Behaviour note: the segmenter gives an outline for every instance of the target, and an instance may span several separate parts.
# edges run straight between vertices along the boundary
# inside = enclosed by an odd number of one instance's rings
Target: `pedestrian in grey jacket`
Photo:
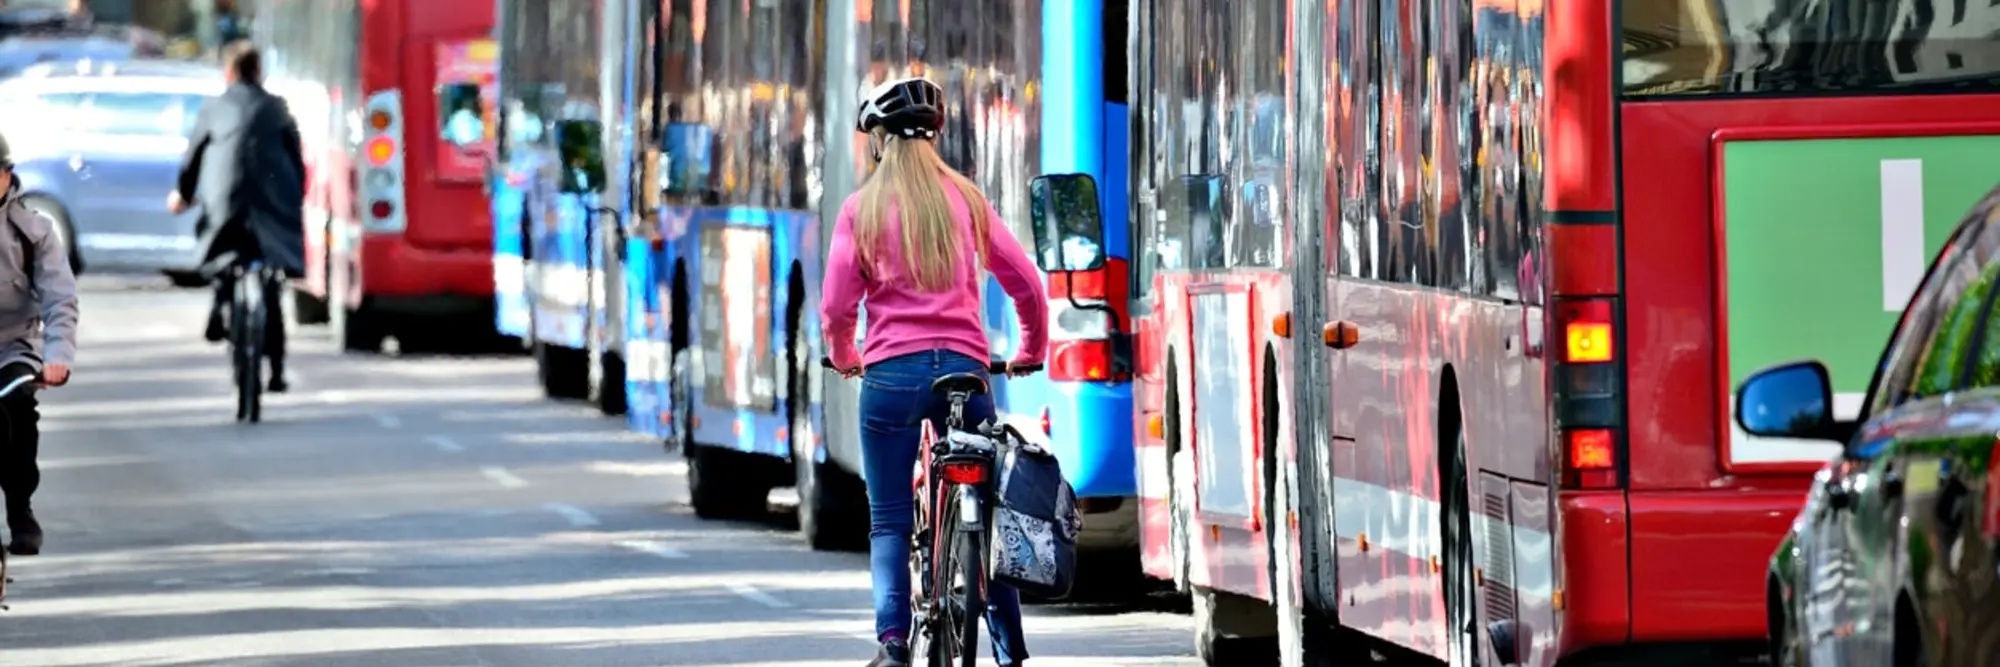
[[[40,372],[41,381],[0,398],[0,464],[0,495],[4,495],[7,523],[12,537],[6,549],[17,556],[38,554],[44,537],[29,502],[40,481],[37,457],[39,438],[37,389],[66,384],[76,348],[76,334],[79,315],[76,284],[65,249],[51,219],[24,205],[5,138],[0,136],[0,182],[6,185],[0,196],[0,213],[5,229],[0,229],[0,386]]]

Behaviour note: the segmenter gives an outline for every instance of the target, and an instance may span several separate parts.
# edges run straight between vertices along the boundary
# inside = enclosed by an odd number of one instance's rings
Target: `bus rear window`
[[[1886,2],[1772,2],[1768,0],[1628,0],[1620,4],[1623,95],[1628,98],[1704,96],[1792,96],[1930,92],[1991,92],[2000,81],[2000,10],[1987,2]]]

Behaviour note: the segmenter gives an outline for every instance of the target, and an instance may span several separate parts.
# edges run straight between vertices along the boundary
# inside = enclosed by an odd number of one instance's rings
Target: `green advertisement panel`
[[[1820,359],[1831,369],[1839,412],[1856,411],[1888,336],[1932,258],[1967,211],[2000,180],[2000,136],[1955,136],[1947,137],[1734,141],[1722,144],[1722,219],[1729,341],[1728,376],[1731,388],[1762,367],[1802,359]]]

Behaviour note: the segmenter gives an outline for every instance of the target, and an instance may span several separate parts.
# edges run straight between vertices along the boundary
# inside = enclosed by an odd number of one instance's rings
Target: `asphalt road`
[[[774,667],[859,666],[873,651],[864,556],[810,552],[783,524],[721,524],[696,520],[688,510],[681,461],[586,407],[546,402],[532,385],[531,363],[523,358],[409,358],[340,356],[317,328],[295,335],[294,391],[268,398],[263,425],[236,425],[224,352],[197,338],[205,295],[115,279],[86,279],[82,349],[72,384],[43,394],[43,488],[35,500],[49,537],[43,556],[13,559],[12,610],[0,614],[0,666],[327,665],[408,666],[764,665]],[[1028,625],[1036,665],[1194,666],[1188,618],[1151,598],[1129,605],[1031,607]]]

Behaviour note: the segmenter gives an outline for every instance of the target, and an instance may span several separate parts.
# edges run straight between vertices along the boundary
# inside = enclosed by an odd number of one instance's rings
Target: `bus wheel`
[[[1233,667],[1252,664],[1266,664],[1273,661],[1275,645],[1275,616],[1268,605],[1262,601],[1226,592],[1196,586],[1190,588],[1197,655],[1208,667]]]
[[[615,352],[604,351],[596,354],[596,379],[591,390],[594,402],[602,414],[609,416],[624,415],[628,409],[626,391],[627,383],[625,363],[621,355]]]
[[[768,490],[761,495],[750,493],[758,486],[748,473],[750,462],[743,460],[749,456],[719,447],[689,443],[687,453],[687,481],[691,505],[697,517],[704,519],[741,519],[754,517],[764,511]]]
[[[547,397],[554,399],[575,399],[584,400],[589,398],[589,372],[587,351],[555,346],[537,341],[534,346],[538,374]]]
[[[343,351],[372,354],[381,352],[386,333],[379,316],[365,308],[359,309],[344,309],[336,330]]]
[[[1451,633],[1450,653],[1452,665],[1478,667],[1483,656],[1478,641],[1479,637],[1474,542],[1472,532],[1470,499],[1471,477],[1462,428],[1452,424],[1453,450],[1448,453],[1450,462],[1447,474],[1441,476],[1446,513],[1441,527],[1444,567],[1443,583],[1447,622]]]

